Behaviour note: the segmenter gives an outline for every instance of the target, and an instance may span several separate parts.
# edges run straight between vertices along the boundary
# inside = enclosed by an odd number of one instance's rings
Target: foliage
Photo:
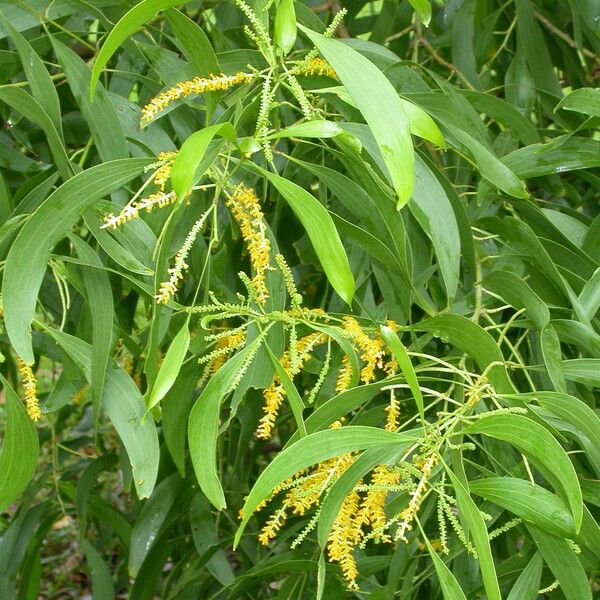
[[[597,0],[386,0],[352,2],[119,0],[51,2],[26,0],[0,3],[0,221],[2,265],[3,441],[0,451],[0,599],[92,596],[96,598],[300,598],[590,599],[600,586],[600,426],[596,390],[600,385],[600,141],[597,126],[600,115],[600,7]]]

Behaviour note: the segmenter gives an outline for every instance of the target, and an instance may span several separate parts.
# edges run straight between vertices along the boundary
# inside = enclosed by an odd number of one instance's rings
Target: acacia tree
[[[29,0],[0,5],[0,109],[5,128],[0,135],[0,248],[2,259],[3,440],[0,458],[0,598],[170,598],[302,598],[591,599],[599,584],[600,428],[595,389],[600,386],[600,180],[599,3],[595,0],[483,0],[340,2],[123,0],[52,2]]]

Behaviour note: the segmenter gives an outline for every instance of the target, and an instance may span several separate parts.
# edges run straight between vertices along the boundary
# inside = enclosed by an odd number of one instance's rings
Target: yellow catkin
[[[387,417],[386,422],[384,430],[393,432],[397,430],[399,425],[400,405],[398,400],[395,395],[393,389],[390,393],[390,404],[386,407]]]
[[[359,590],[356,581],[358,574],[356,561],[353,552],[360,542],[362,535],[361,522],[356,518],[359,510],[360,496],[358,492],[352,491],[344,500],[332,526],[327,548],[330,560],[339,564],[350,589]]]
[[[147,198],[132,202],[125,206],[117,216],[111,213],[104,217],[104,223],[101,228],[109,228],[114,229],[123,224],[139,217],[139,213],[144,210],[149,213],[158,208],[162,208],[174,204],[177,199],[177,195],[172,191],[166,193],[162,191],[151,194]]]
[[[343,323],[344,328],[351,338],[353,342],[359,349],[361,353],[361,357],[365,364],[361,370],[360,378],[363,383],[369,383],[375,379],[375,368],[383,369],[384,345],[382,340],[369,337],[356,320],[350,316],[344,316]]]
[[[360,514],[360,519],[366,524],[375,532],[374,540],[384,542],[391,542],[391,537],[383,531],[387,521],[385,510],[385,502],[389,492],[385,487],[397,485],[400,480],[400,474],[386,465],[378,465],[373,470],[371,476],[371,484],[374,489],[369,489],[365,496],[361,505]]]
[[[273,269],[270,265],[270,254],[271,244],[266,235],[266,226],[258,198],[252,189],[240,184],[235,189],[232,195],[227,199],[226,203],[239,227],[247,248],[254,275],[252,282],[256,292],[256,299],[259,304],[263,304],[268,299],[269,295],[266,283],[266,271]]]
[[[72,401],[74,405],[80,405],[88,390],[90,385],[86,384],[73,396]]]
[[[327,61],[321,58],[313,58],[300,68],[300,73],[308,76],[315,75],[324,75],[334,78],[338,77],[337,76],[335,71]]]
[[[167,304],[173,297],[177,291],[180,282],[183,278],[183,272],[188,268],[187,259],[193,244],[201,229],[205,221],[205,215],[195,222],[175,257],[174,266],[167,269],[169,275],[169,279],[161,283],[158,292],[155,297],[157,304]]]
[[[352,376],[352,366],[348,355],[344,355],[342,362],[342,367],[341,367],[337,377],[335,389],[338,394],[348,389],[350,385]]]
[[[227,349],[229,351],[236,349],[243,344],[246,338],[246,334],[245,331],[236,331],[236,332],[218,339],[216,345],[216,350],[223,350]],[[226,362],[229,352],[217,355],[211,362],[209,369],[209,374],[212,375],[216,373],[223,365]]]
[[[400,513],[401,523],[400,521],[396,535],[396,540],[401,540],[407,543],[406,533],[412,529],[412,523],[421,505],[433,467],[438,463],[438,455],[434,453],[426,459],[421,468],[421,478],[416,488],[411,494],[409,503],[406,509]]]
[[[261,439],[270,439],[279,409],[285,398],[286,394],[280,379],[278,375],[275,375],[270,386],[263,391],[264,404],[263,409],[264,414],[259,423],[257,430],[257,437]],[[303,365],[310,357],[310,352],[317,346],[327,341],[327,336],[322,333],[312,333],[298,340],[296,347],[296,351],[298,355],[296,369],[292,371],[292,357],[289,350],[284,353],[280,360],[281,364],[290,378],[297,374]]]
[[[41,411],[39,405],[39,401],[37,397],[37,388],[36,379],[31,367],[24,362],[20,357],[17,357],[17,367],[22,379],[24,398],[27,412],[32,421],[37,422],[41,416]]]
[[[267,521],[258,537],[258,540],[261,545],[267,545],[271,540],[275,538],[278,532],[285,522],[287,518],[285,508],[282,507],[270,516]]]
[[[222,74],[206,78],[202,77],[196,77],[191,80],[180,82],[171,88],[161,93],[152,99],[142,110],[141,121],[147,123],[151,121],[162,111],[175,101],[193,94],[200,94],[211,91],[226,90],[236,85],[248,82],[255,76],[248,73],[239,72],[233,75],[228,75]]]
[[[158,155],[158,159],[162,164],[155,172],[152,177],[153,183],[159,187],[161,191],[164,191],[166,184],[171,176],[174,161],[177,155],[177,152],[172,151],[168,152],[163,152]]]

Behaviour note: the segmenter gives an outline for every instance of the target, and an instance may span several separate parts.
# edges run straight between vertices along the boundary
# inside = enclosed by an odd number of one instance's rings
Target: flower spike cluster
[[[222,74],[206,78],[202,77],[196,77],[191,80],[181,82],[153,98],[147,105],[143,107],[141,119],[143,123],[148,123],[153,120],[156,116],[173,102],[186,97],[192,94],[200,94],[210,91],[219,91],[226,90],[236,85],[249,82],[255,75],[243,72],[239,72],[233,75],[228,75]]]
[[[266,235],[266,225],[264,221],[264,216],[260,207],[259,201],[253,189],[247,187],[243,184],[239,184],[229,198],[225,202],[239,226],[243,238],[246,243],[254,275],[251,282],[256,292],[256,300],[259,304],[263,304],[270,297],[266,282],[266,272],[273,269],[270,265],[270,254],[271,244]]]
[[[115,229],[119,226],[127,222],[139,217],[140,211],[145,210],[148,214],[157,208],[162,208],[174,204],[177,199],[175,192],[165,192],[161,191],[152,194],[138,201],[134,201],[125,206],[119,214],[115,215],[112,212],[104,217],[104,223],[101,227],[102,229],[107,228]]]
[[[37,397],[37,385],[35,376],[30,365],[26,364],[19,356],[16,360],[18,370],[22,378],[24,397],[27,412],[32,421],[37,422],[41,416],[41,411],[39,405],[39,401]]]

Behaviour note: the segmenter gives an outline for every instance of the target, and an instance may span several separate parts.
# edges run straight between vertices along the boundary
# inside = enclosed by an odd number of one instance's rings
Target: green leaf
[[[559,337],[556,331],[552,325],[548,325],[541,333],[541,347],[545,365],[549,376],[556,391],[561,392],[566,392],[566,387],[562,370],[562,354]]]
[[[425,26],[428,26],[430,22],[432,13],[430,1],[428,0],[409,0],[409,2],[417,14],[419,18]]]
[[[74,172],[64,146],[60,135],[53,121],[39,103],[29,94],[21,88],[13,87],[0,87],[0,101],[2,101],[31,121],[39,125],[46,135],[48,146],[63,180],[67,180],[72,176]]]
[[[405,205],[412,195],[414,184],[414,155],[410,131],[410,122],[398,94],[384,74],[368,59],[348,46],[337,40],[327,38],[300,25],[302,30],[316,46],[333,68],[364,117],[374,136],[389,172],[392,184],[397,196],[399,208]]]
[[[544,329],[549,323],[550,315],[548,307],[542,300],[529,286],[523,279],[510,271],[502,270],[494,270],[486,275],[484,281],[484,287],[499,296],[514,307],[518,309],[525,309],[527,315],[532,321],[535,327],[540,331]]]
[[[277,47],[281,49],[284,55],[288,54],[294,46],[296,40],[297,34],[296,18],[294,6],[294,0],[280,0],[276,11],[274,29],[274,41]]]
[[[490,477],[469,482],[469,488],[471,492],[494,503],[535,526],[561,537],[572,538],[576,535],[573,518],[566,503],[558,496],[536,484],[520,479],[508,477]]]
[[[354,278],[351,272],[347,256],[330,214],[325,207],[308,192],[295,183],[255,166],[253,169],[269,180],[281,194],[290,206],[304,227],[310,239],[327,277],[333,288],[347,304],[351,304],[355,289]]]
[[[473,321],[459,315],[451,314],[439,314],[432,318],[422,321],[414,326],[418,329],[426,330],[452,344],[472,357],[482,370],[488,369],[488,376],[497,391],[503,393],[510,393],[515,391],[513,384],[508,377],[504,363],[504,358],[500,349],[490,334]]]
[[[3,24],[14,43],[19,55],[26,76],[31,88],[31,94],[49,116],[53,123],[61,139],[63,138],[60,102],[55,86],[43,62],[26,39],[16,30],[0,11],[0,15]]]
[[[299,471],[317,463],[342,454],[376,447],[381,448],[388,445],[403,445],[409,432],[399,434],[385,431],[379,428],[362,426],[350,426],[337,429],[331,429],[314,433],[302,438],[279,453],[275,457],[262,472],[247,497],[243,509],[243,518],[235,537],[235,546],[239,543],[243,532],[253,513],[261,502],[267,499],[277,485]]]
[[[562,367],[563,374],[566,379],[594,387],[600,387],[600,359],[584,358],[579,359],[563,360]]]
[[[286,128],[269,135],[266,139],[277,139],[287,137],[327,138],[335,137],[345,131],[336,122],[324,120],[312,120],[295,124]]]
[[[170,344],[148,397],[147,402],[148,412],[159,403],[169,391],[175,383],[190,345],[190,340],[189,323],[187,319],[181,328]]]
[[[236,143],[236,135],[232,123],[228,123],[216,124],[196,132],[186,139],[178,153],[174,162],[171,177],[173,189],[176,193],[178,198],[182,199],[192,187],[197,170],[203,159],[210,143],[215,136],[219,135],[229,139],[232,143]]]
[[[114,587],[110,570],[100,553],[86,539],[82,539],[80,543],[84,552],[90,575],[92,584],[92,592],[94,600],[112,600],[115,596]]]
[[[68,234],[86,209],[105,195],[110,193],[140,174],[151,159],[135,158],[108,162],[91,168],[78,174],[66,182],[48,197],[36,210],[20,231],[7,256],[3,284],[3,296],[4,316],[7,333],[17,353],[28,363],[32,363],[34,359],[31,343],[30,324],[34,314],[37,298],[51,250],[60,240]],[[23,268],[23,256],[27,256],[27,269]]]
[[[307,433],[302,413],[305,407],[301,397],[292,380],[283,366],[267,344],[264,345],[284,389],[292,410],[300,436],[303,437],[307,435]]]
[[[158,436],[153,420],[145,418],[146,410],[141,394],[133,381],[115,361],[110,360],[103,392],[102,407],[115,428],[125,448],[132,467],[135,488],[139,498],[145,498],[151,495],[157,477],[159,458]],[[89,383],[91,383],[91,367],[92,349],[90,345],[69,334],[44,326],[44,330],[53,338],[76,364]]]
[[[424,411],[424,403],[417,376],[409,356],[407,350],[393,330],[386,326],[381,326],[381,330],[382,336],[394,355],[412,393],[420,415],[421,421],[425,424]]]
[[[536,552],[525,568],[521,573],[512,588],[506,600],[537,600],[539,596],[538,592],[540,588],[540,584],[543,566],[543,560],[540,553]]]
[[[97,421],[112,341],[113,333],[114,304],[110,282],[108,275],[103,269],[104,265],[94,250],[78,237],[70,235],[70,240],[81,259],[97,267],[98,268],[83,268],[83,278],[91,314],[93,341],[92,345],[91,388],[94,410],[94,422],[97,426]]]
[[[465,429],[464,433],[471,434],[479,433],[508,442],[527,456],[543,475],[563,496],[567,501],[573,516],[576,532],[581,528],[583,508],[581,491],[575,470],[566,453],[554,437],[543,427],[528,417],[516,414],[494,413],[483,417]]]
[[[560,589],[567,600],[592,600],[592,594],[586,574],[576,554],[567,542],[530,525],[527,527],[545,561],[560,584]]]
[[[496,572],[490,546],[490,542],[486,526],[482,516],[479,510],[467,490],[452,471],[447,470],[455,490],[457,503],[459,511],[467,524],[477,553],[483,582],[488,600],[501,600],[501,596]]]
[[[90,80],[90,97],[93,97],[101,72],[120,45],[136,32],[140,27],[153,18],[161,11],[186,3],[186,0],[142,0],[126,13],[117,23],[107,37],[96,57]]]
[[[188,423],[188,434],[191,458],[195,473],[202,490],[210,502],[219,510],[226,507],[226,503],[222,486],[217,471],[217,447],[220,410],[223,399],[231,390],[232,381],[251,358],[262,338],[259,337],[251,344],[233,356],[211,377],[206,386],[192,407]]]
[[[460,585],[450,570],[435,551],[431,545],[427,537],[423,536],[426,545],[433,562],[443,593],[445,600],[466,600],[466,597]]]
[[[67,77],[68,82],[74,97],[89,128],[99,155],[102,161],[114,160],[128,157],[129,153],[127,141],[116,110],[103,86],[99,85],[95,96],[91,101],[88,93],[91,74],[89,69],[82,59],[72,50],[51,36],[52,44],[58,59]]]
[[[7,414],[6,428],[2,445],[0,451],[0,512],[4,512],[21,494],[29,483],[37,467],[39,447],[36,427],[29,417],[22,402],[11,387],[1,374],[0,381],[3,387]]]
[[[593,318],[600,308],[600,268],[597,268],[590,279],[586,283],[579,296],[579,300],[584,316],[590,320]]]
[[[596,117],[600,117],[600,89],[596,88],[581,88],[574,90],[561,100],[555,109],[555,113],[559,109],[563,109],[577,112]]]
[[[141,566],[159,535],[162,527],[169,516],[171,509],[183,487],[183,481],[177,473],[173,473],[158,484],[152,495],[144,505],[134,525],[131,535],[131,547],[129,555],[128,570],[131,577],[136,577]]]

